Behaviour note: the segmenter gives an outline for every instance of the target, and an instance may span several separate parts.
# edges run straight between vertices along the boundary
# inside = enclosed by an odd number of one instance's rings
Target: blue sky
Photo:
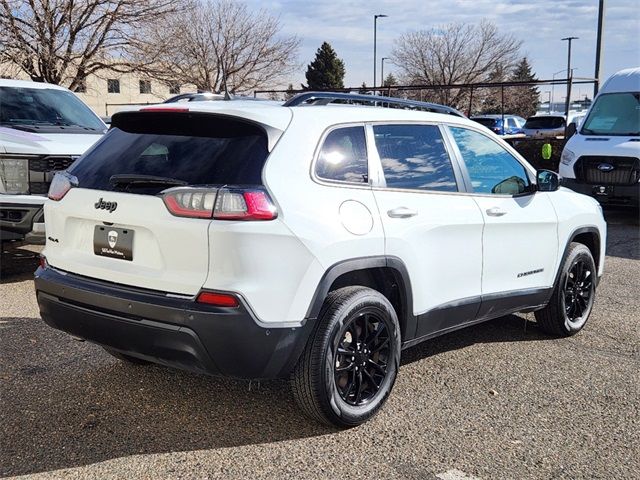
[[[296,34],[302,40],[299,58],[301,64],[300,73],[291,79],[295,86],[305,81],[304,73],[316,50],[324,40],[330,42],[346,65],[345,86],[358,86],[364,81],[370,86],[373,75],[373,14],[386,14],[390,17],[378,20],[378,76],[381,56],[390,56],[394,40],[407,31],[425,29],[452,22],[478,23],[483,18],[491,19],[504,32],[513,34],[523,41],[522,52],[529,57],[538,78],[551,78],[552,74],[566,67],[566,42],[560,42],[561,37],[574,36],[581,37],[573,43],[572,66],[576,67],[575,76],[593,77],[594,68],[598,0],[414,0],[392,1],[388,0],[324,1],[309,2],[292,0],[249,0],[248,4],[253,8],[262,8],[281,19],[284,34]],[[622,68],[640,65],[640,0],[607,0],[603,72],[605,78]],[[578,94],[591,92],[591,86],[577,86]],[[394,66],[385,62],[385,72],[393,71]],[[556,99],[560,101],[560,93],[556,87]]]

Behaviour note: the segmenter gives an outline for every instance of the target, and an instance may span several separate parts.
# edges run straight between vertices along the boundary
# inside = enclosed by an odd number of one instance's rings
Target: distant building
[[[159,103],[174,95],[189,92],[194,92],[198,89],[193,85],[183,85],[175,84],[171,85],[134,73],[120,73],[104,71],[97,75],[91,75],[87,78],[85,83],[76,89],[75,93],[91,108],[100,116],[109,116],[128,105],[139,105]],[[29,79],[24,73],[17,73],[17,69],[5,69],[0,71],[0,77],[6,78]]]

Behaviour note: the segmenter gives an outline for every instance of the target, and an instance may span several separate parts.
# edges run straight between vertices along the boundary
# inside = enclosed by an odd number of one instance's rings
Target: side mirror
[[[556,191],[559,189],[561,181],[559,175],[553,171],[547,170],[539,170],[537,173],[537,190],[544,192],[551,192]]]
[[[572,122],[567,126],[565,136],[566,140],[576,134],[577,130],[577,126],[575,122]]]

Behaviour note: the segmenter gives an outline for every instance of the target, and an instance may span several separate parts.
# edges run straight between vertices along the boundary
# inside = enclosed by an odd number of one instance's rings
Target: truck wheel
[[[535,317],[542,330],[550,334],[558,336],[570,336],[575,334],[583,328],[587,321],[592,309],[595,297],[597,269],[591,252],[585,245],[578,243],[571,243],[560,272],[557,283],[554,287],[554,292],[548,305],[543,309],[535,312]]]
[[[369,288],[355,286],[342,288],[331,292],[325,301],[306,347],[291,377],[292,389],[297,402],[305,414],[324,423],[341,427],[352,427],[362,424],[378,412],[388,397],[394,384],[399,366],[401,342],[397,315],[392,305],[382,294]]]
[[[129,363],[139,365],[146,365],[152,363],[145,360],[134,357],[126,354],[120,353],[120,352],[107,347],[102,347],[107,353],[120,360]]]

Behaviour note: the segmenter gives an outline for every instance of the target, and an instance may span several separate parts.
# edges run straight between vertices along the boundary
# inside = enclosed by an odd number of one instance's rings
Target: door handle
[[[409,218],[417,215],[419,211],[405,207],[398,207],[393,209],[392,209],[387,212],[388,216],[392,218]]]
[[[487,215],[497,217],[499,217],[507,214],[507,211],[503,210],[498,207],[494,207],[486,210]]]

